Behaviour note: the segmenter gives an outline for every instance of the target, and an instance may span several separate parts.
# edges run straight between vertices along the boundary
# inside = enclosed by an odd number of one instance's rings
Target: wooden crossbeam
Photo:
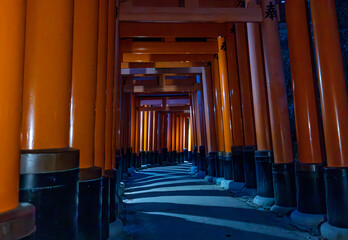
[[[214,56],[213,54],[141,54],[127,53],[123,53],[123,57],[122,61],[125,62],[178,62],[184,62],[188,61],[193,62],[211,62]]]
[[[125,68],[121,69],[121,74],[124,75],[144,74],[169,74],[201,74],[203,70],[202,71],[202,67],[185,67],[183,68],[166,68],[162,69],[150,68],[134,68],[136,69],[129,68]]]
[[[199,67],[203,67],[207,66],[207,62],[156,62],[154,63],[121,63],[121,68],[124,69],[130,69],[143,68],[141,69],[148,68],[186,68]]]
[[[141,7],[121,6],[120,11],[119,17],[120,21],[141,22],[221,22],[262,22],[262,14],[260,8],[209,8],[189,7],[185,8],[179,7]]]
[[[218,51],[218,46],[217,41],[201,42],[134,42],[130,40],[121,40],[121,52],[124,53],[150,54],[216,54]]]
[[[175,85],[155,86],[140,86],[126,85],[123,87],[123,91],[127,93],[174,93],[198,91],[202,91],[202,85],[199,83],[195,83],[197,84],[184,86],[179,85]]]
[[[120,22],[120,36],[133,38],[134,37],[160,37],[193,38],[215,38],[219,36],[225,36],[230,30],[228,24],[224,23],[158,23],[126,22]]]
[[[140,111],[157,111],[174,112],[179,112],[186,111],[190,110],[190,106],[188,105],[184,106],[178,106],[162,107],[148,107],[140,106],[138,107]]]

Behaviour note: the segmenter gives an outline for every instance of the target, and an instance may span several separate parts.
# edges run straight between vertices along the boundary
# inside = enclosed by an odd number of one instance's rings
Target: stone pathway
[[[126,192],[124,202],[126,207],[125,220],[126,240],[190,240],[194,239],[205,240],[222,240],[226,239],[247,240],[288,240],[317,239],[308,233],[299,231],[287,223],[287,219],[278,217],[267,211],[260,211],[249,205],[247,198],[238,199],[233,197],[232,193],[222,189],[218,186],[208,183],[201,179],[193,178],[189,173],[190,165],[181,165],[152,168],[146,169],[133,174],[126,182]]]

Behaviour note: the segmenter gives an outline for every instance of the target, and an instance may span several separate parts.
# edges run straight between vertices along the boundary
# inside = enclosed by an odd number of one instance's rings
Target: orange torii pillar
[[[167,154],[167,158],[164,158],[164,162],[165,161],[169,162],[171,157],[172,147],[172,115],[173,114],[169,113],[167,115]],[[163,157],[165,157],[164,155]]]
[[[149,111],[148,119],[149,117],[148,124],[148,154],[149,164],[152,164],[152,160],[153,154],[152,150],[153,142],[153,117],[154,113],[153,111]]]
[[[171,143],[172,149],[171,148],[172,152],[171,161],[173,164],[176,160],[176,154],[177,156],[176,147],[176,113],[172,113],[172,141],[172,145]]]
[[[0,184],[1,191],[0,196],[0,224],[3,229],[9,229],[0,233],[0,239],[19,239],[30,238],[35,230],[35,208],[31,205],[27,203],[19,203],[18,199],[20,182],[19,183],[20,165],[20,139],[22,108],[22,93],[24,53],[25,13],[26,5],[24,0],[8,0],[0,2],[0,12],[1,16],[0,35],[5,37],[0,38],[0,70],[2,78],[0,86],[0,98],[3,105],[0,113],[1,131],[0,142],[1,163]],[[22,228],[18,228],[21,224]],[[26,166],[22,164],[22,167]]]
[[[192,91],[190,94],[190,114],[192,129],[192,149],[193,151],[193,147],[196,146],[197,142],[196,133],[196,129],[195,112],[194,95]]]
[[[72,78],[72,86],[70,116],[70,137],[69,146],[80,150],[80,181],[79,185],[78,238],[92,237],[95,239],[101,239],[101,234],[108,234],[108,224],[102,224],[102,219],[106,218],[108,223],[108,214],[102,214],[102,201],[109,202],[108,198],[109,178],[102,178],[102,168],[94,166],[94,144],[95,122],[95,109],[97,78],[98,42],[99,2],[96,0],[88,0],[88,3],[84,0],[76,0],[74,6],[74,24],[73,47]],[[106,197],[102,199],[102,192],[106,191]],[[92,205],[93,211],[90,210]]]
[[[223,122],[224,140],[225,149],[224,162],[224,178],[227,180],[231,180],[235,177],[237,178],[233,180],[237,181],[236,182],[244,180],[237,176],[232,176],[232,164],[235,166],[243,166],[239,163],[240,159],[237,159],[236,163],[232,163],[235,159],[232,159],[232,154],[233,140],[232,131],[231,110],[230,106],[229,85],[227,65],[226,46],[226,42],[224,37],[218,37],[218,46],[219,50],[218,57],[219,67],[221,95],[222,117]],[[237,172],[241,173],[242,169],[233,172]]]
[[[223,156],[225,148],[224,141],[224,132],[222,116],[221,96],[220,83],[220,78],[218,60],[218,55],[216,55],[213,60],[211,64],[212,66],[212,76],[213,80],[212,82],[214,94],[214,103],[215,127],[216,131],[217,147],[217,177],[224,177],[223,160]]]
[[[160,149],[161,147],[160,162],[161,166],[163,162],[166,161],[168,149],[167,146],[167,139],[168,141],[167,134],[168,134],[167,130],[168,122],[167,117],[168,119],[168,114],[163,112],[162,115],[161,135],[161,142]]]
[[[344,69],[341,50],[338,30],[336,10],[334,1],[322,0],[310,1],[313,26],[313,31],[318,73],[323,125],[325,139],[328,168],[325,168],[326,201],[328,221],[321,225],[321,233],[329,239],[344,239],[348,238],[348,188],[347,182],[348,178],[348,104],[347,89],[345,83]],[[329,235],[332,231],[336,233],[332,235]]]
[[[236,26],[232,25],[230,30],[226,37],[226,42],[228,69],[229,86],[230,94],[230,102],[232,123],[233,141],[234,145],[239,146],[244,146],[243,126],[243,122],[241,106],[241,101],[239,80],[238,69],[237,54],[235,34],[235,27]]]
[[[121,61],[122,55],[120,51],[120,27],[119,18],[120,0],[116,0],[116,3],[112,0],[113,1],[108,3],[115,9],[110,9],[108,17],[109,19],[109,29],[108,33],[110,37],[108,43],[108,47],[111,51],[114,50],[114,53],[110,53],[108,56],[109,67],[108,74],[109,77],[113,76],[114,81],[113,92],[113,101],[112,140],[112,168],[119,168],[118,163],[115,159],[119,159],[120,152],[121,146],[121,135],[120,137],[121,129],[121,98],[122,94],[121,79]],[[113,64],[113,69],[111,69],[112,57],[114,58]],[[111,41],[114,40],[114,43]]]
[[[247,23],[250,65],[252,88],[255,122],[255,127],[257,143],[257,151],[255,151],[255,164],[257,188],[257,195],[254,199],[255,204],[264,206],[266,205],[270,206],[273,205],[274,199],[272,168],[272,144],[267,97],[267,93],[263,57],[260,29],[260,24],[256,23]]]
[[[139,169],[141,167],[140,164],[140,127],[140,113],[138,109],[136,109],[136,130],[135,135],[136,133],[135,140],[135,161],[134,166],[135,164],[135,169]]]
[[[244,142],[245,146],[243,146],[242,152],[242,156],[244,167],[244,171],[245,185],[247,188],[256,189],[256,177],[255,164],[254,153],[256,146],[256,141],[254,119],[253,104],[253,100],[251,88],[251,81],[249,60],[248,37],[247,39],[246,24],[244,23],[235,23],[236,40],[237,52],[239,75],[240,91],[242,107]],[[238,146],[234,147],[237,148]]]
[[[296,203],[293,156],[291,140],[291,136],[288,110],[287,97],[281,52],[280,40],[279,35],[277,14],[275,6],[275,0],[262,0],[261,5],[263,16],[263,20],[261,24],[262,36],[264,53],[265,73],[266,73],[269,111],[272,137],[273,143],[274,163],[272,167],[273,177],[275,206],[271,209],[274,211],[286,212],[295,207]]]
[[[23,150],[21,158],[21,176],[19,200],[23,202],[29,202],[37,207],[36,220],[37,230],[35,234],[35,239],[77,239],[77,226],[79,162],[79,151],[69,148],[70,106],[71,90],[73,33],[74,2],[69,0],[58,0],[44,1],[28,0],[26,4],[25,56],[24,67],[23,104],[22,133],[21,146]],[[19,1],[12,2],[7,7],[2,4],[7,1],[2,1],[1,7],[6,7],[4,16],[9,19],[3,19],[2,25],[10,20],[8,10],[19,5]],[[44,178],[56,179],[48,182],[43,185],[37,185],[38,180]],[[21,59],[17,59],[16,72],[20,74]],[[8,51],[16,42],[14,38],[6,47]],[[10,31],[21,31],[20,26],[14,25]],[[13,55],[6,60],[6,64],[10,64],[16,55]],[[9,195],[6,199],[10,202],[13,196]],[[3,73],[8,72],[10,68],[5,65],[7,69]],[[28,163],[35,161],[35,166]],[[14,183],[7,182],[8,187]],[[22,50],[18,44],[18,51]],[[7,51],[2,51],[1,56]],[[19,103],[16,109],[20,109]],[[11,119],[14,124],[15,119]],[[1,81],[5,82],[6,78]]]
[[[305,1],[294,0],[286,2],[287,24],[291,70],[291,74],[293,83],[293,90],[295,110],[296,122],[298,154],[299,161],[296,165],[297,193],[297,210],[292,213],[291,218],[293,222],[302,225],[307,224],[308,227],[317,226],[324,221],[324,217],[326,212],[325,199],[325,187],[323,173],[323,161],[325,155],[322,143],[321,123],[318,110],[317,91],[317,85],[314,80],[314,68],[312,58],[312,47],[310,43],[310,39],[308,26],[307,7]],[[303,223],[302,215],[313,217],[310,222]]]
[[[109,0],[108,5],[108,27],[107,60],[107,79],[106,102],[106,110],[105,143],[105,169],[107,170],[112,169],[113,155],[113,148],[114,150],[113,143],[113,102],[114,96],[113,92],[114,86],[114,75],[115,53],[115,28],[116,16],[115,18],[116,12],[116,4],[115,0]]]
[[[129,131],[130,145],[131,157],[128,168],[133,168],[135,167],[134,163],[135,165],[137,155],[136,150],[136,121],[137,123],[136,112],[137,112],[136,105],[137,99],[136,101],[136,96],[133,92],[132,94],[130,94],[131,101],[130,118],[130,127]],[[114,118],[118,118],[117,114]],[[115,122],[115,126],[117,125]]]
[[[140,111],[139,122],[139,128],[140,126],[139,132],[140,130],[139,137],[139,148],[140,166],[141,168],[141,165],[145,164],[144,161],[145,154],[144,145],[144,126],[145,120],[144,122],[145,117],[145,113],[146,112],[138,110]]]
[[[183,119],[183,147],[184,161],[188,161],[188,143],[187,145],[188,136],[187,119],[186,115],[184,115],[182,121]]]
[[[156,119],[154,139],[155,145],[154,158],[155,164],[160,164],[160,159],[159,155],[161,151],[162,132],[162,128],[163,122],[162,123],[163,115],[162,117],[163,113],[161,112],[156,112]]]

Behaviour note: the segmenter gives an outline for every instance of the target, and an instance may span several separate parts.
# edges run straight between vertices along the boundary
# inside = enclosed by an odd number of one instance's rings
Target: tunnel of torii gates
[[[317,228],[321,222],[321,233],[331,239],[348,232],[348,103],[334,0],[310,0],[310,11],[305,0],[293,0],[280,3],[273,0],[228,1],[196,0],[147,1],[89,0],[1,0],[0,5],[0,99],[2,103],[0,114],[0,229],[0,239],[70,239],[107,239],[109,222],[118,221],[119,198],[117,193],[121,179],[128,169],[139,169],[145,165],[177,164],[185,161],[192,162],[193,168],[201,174],[245,184],[247,189],[256,189],[255,205],[272,205],[271,211],[286,213],[292,210],[291,219]],[[289,123],[288,108],[278,28],[278,21],[284,21],[284,11],[287,25],[297,133],[298,159],[294,160]],[[309,13],[312,19],[314,49],[308,23]]]

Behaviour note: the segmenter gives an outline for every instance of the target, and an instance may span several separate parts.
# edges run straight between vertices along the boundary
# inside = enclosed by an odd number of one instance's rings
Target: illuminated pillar
[[[214,102],[215,124],[217,143],[217,151],[222,152],[225,150],[224,139],[223,130],[224,132],[222,117],[221,95],[220,86],[220,82],[219,67],[217,58],[213,58],[215,59],[212,62],[213,75],[212,73],[213,80],[214,98]]]
[[[105,169],[112,169],[113,149],[113,137],[112,139],[113,131],[113,116],[114,82],[114,75],[115,53],[115,34],[116,12],[116,0],[109,0],[108,5],[108,32],[107,55],[107,79],[106,102],[106,123],[105,130]]]
[[[9,229],[0,233],[0,239],[21,239],[30,235],[35,231],[35,210],[33,206],[28,204],[19,203],[18,198],[19,191],[20,157],[20,139],[22,108],[22,89],[23,77],[24,47],[25,25],[25,9],[26,5],[24,0],[9,0],[0,2],[0,36],[7,36],[5,37],[0,37],[0,70],[2,78],[0,85],[0,98],[3,105],[0,114],[1,133],[0,140],[1,165],[0,176],[0,220],[1,229]],[[20,223],[24,223],[22,230],[14,227]]]
[[[143,133],[144,147],[143,145],[144,151],[148,151],[148,115],[149,115],[148,111],[144,111],[144,115],[143,116],[144,120],[142,121],[144,121],[143,128]],[[145,107],[147,107],[146,105]]]
[[[172,151],[172,145],[171,147],[172,139],[172,114],[170,113],[166,114],[168,115],[167,120],[167,145],[168,151]]]
[[[140,151],[145,151],[144,148],[144,111],[140,111],[140,123],[139,121],[140,129],[140,134],[139,143]]]
[[[313,27],[313,31],[318,73],[320,95],[326,150],[328,168],[325,169],[326,200],[328,221],[321,226],[321,233],[329,238],[334,238],[329,236],[330,231],[336,231],[336,239],[348,237],[347,229],[348,227],[348,188],[347,184],[348,162],[348,101],[340,43],[337,21],[335,1],[322,0],[312,1],[310,3]],[[337,227],[341,228],[343,232],[337,231]]]
[[[148,145],[147,147],[148,151],[152,152],[153,140],[153,116],[154,112],[153,111],[149,111],[148,118],[148,136],[147,134],[148,140]]]
[[[275,206],[272,210],[282,209],[286,211],[296,206],[296,200],[293,163],[293,157],[288,109],[286,88],[285,83],[278,26],[278,19],[275,4],[275,0],[261,0],[261,5],[263,16],[263,20],[261,24],[265,66],[267,83],[268,100],[269,108],[271,129],[273,144],[274,161],[273,168],[273,178],[275,198]],[[285,186],[281,183],[288,182]]]
[[[293,84],[293,91],[295,110],[297,137],[297,145],[299,162],[296,165],[297,191],[297,210],[292,213],[292,219],[298,215],[298,211],[304,214],[324,214],[326,213],[325,204],[325,188],[322,168],[323,156],[321,145],[320,121],[318,112],[317,97],[316,93],[317,89],[314,79],[314,69],[312,63],[312,47],[310,43],[307,15],[307,10],[306,1],[287,1],[286,3],[288,38],[291,69],[291,73]],[[319,225],[324,219],[324,215],[319,221],[311,223],[311,225]],[[303,224],[301,221],[297,223]]]
[[[260,27],[258,23],[247,23],[250,65],[252,86],[255,122],[255,127],[257,143],[257,151],[255,151],[255,163],[257,190],[257,195],[254,199],[254,203],[258,205],[273,205],[274,190],[273,189],[272,164],[272,145],[271,132],[269,118],[266,84],[264,66],[263,55],[261,43]],[[258,199],[263,199],[264,201],[258,201]]]
[[[239,146],[244,145],[243,126],[243,121],[241,107],[241,101],[239,80],[238,69],[237,54],[235,34],[235,28],[233,24],[231,27],[231,31],[227,34],[226,38],[226,42],[228,70],[229,85],[230,97],[230,102],[232,123],[233,141],[234,145]]]
[[[218,56],[219,67],[221,95],[222,118],[223,123],[224,143],[226,153],[230,153],[233,145],[232,133],[231,110],[230,105],[229,88],[229,84],[227,68],[226,43],[224,37],[219,37],[218,40],[219,53]]]
[[[77,150],[69,149],[70,106],[71,90],[73,33],[74,2],[67,0],[53,0],[49,1],[27,0],[26,5],[25,55],[24,67],[23,106],[22,129],[22,138],[21,145],[24,150],[21,157],[22,173],[23,179],[30,179],[29,183],[24,180],[21,184],[26,187],[20,190],[20,201],[30,202],[37,207],[36,229],[35,239],[77,239],[77,223],[78,191],[77,193],[79,155]],[[51,184],[47,182],[42,186],[31,180],[41,176],[46,176],[49,170],[50,177],[55,176],[56,182]],[[25,168],[28,159],[37,162],[35,171]],[[67,182],[56,172],[63,171],[73,180]],[[64,198],[55,199],[57,193],[64,195]],[[7,6],[6,11],[16,6],[11,0],[11,8]],[[74,191],[66,191],[66,189],[77,189]],[[57,158],[57,162],[51,160]],[[14,29],[19,30],[17,25]],[[19,74],[20,69],[16,67]],[[42,166],[49,166],[47,169]],[[2,24],[6,24],[5,20]],[[66,219],[70,219],[69,223]]]
[[[135,147],[136,131],[136,96],[135,94],[131,94],[131,132],[130,136],[131,140],[131,146],[133,150],[134,151],[135,151]]]
[[[179,114],[175,114],[176,124],[175,131],[176,129],[176,143],[175,150],[178,154],[180,151],[180,116]]]
[[[141,125],[140,113],[138,109],[136,109],[136,123],[135,140],[135,151],[138,155],[140,152],[140,123]]]
[[[245,23],[235,23],[236,37],[236,42],[238,63],[239,77],[240,92],[242,105],[243,129],[244,135],[244,144],[247,146],[252,146],[256,144],[255,133],[254,119],[253,108],[253,102],[251,89],[250,76],[249,60],[248,51],[248,42]]]
[[[94,145],[94,165],[100,167],[104,170],[105,168],[105,120],[106,98],[106,83],[107,69],[106,65],[107,61],[107,34],[108,4],[108,0],[99,0],[99,14],[98,37],[98,48],[97,71],[97,84],[96,99],[95,122]]]

